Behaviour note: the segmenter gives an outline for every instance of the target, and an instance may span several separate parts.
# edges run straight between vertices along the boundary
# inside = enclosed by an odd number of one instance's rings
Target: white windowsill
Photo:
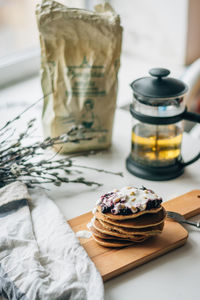
[[[8,56],[2,57],[0,60],[0,89],[5,88],[5,87],[14,83],[22,81],[26,79],[39,73],[40,65],[40,49],[38,48],[35,48],[24,51]]]

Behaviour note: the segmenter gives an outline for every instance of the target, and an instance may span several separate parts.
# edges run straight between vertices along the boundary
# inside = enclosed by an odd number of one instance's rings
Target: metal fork
[[[171,218],[180,223],[184,223],[194,226],[198,228],[200,228],[200,222],[194,222],[186,220],[183,215],[180,214],[175,212],[169,211],[167,211],[167,217],[170,218]]]

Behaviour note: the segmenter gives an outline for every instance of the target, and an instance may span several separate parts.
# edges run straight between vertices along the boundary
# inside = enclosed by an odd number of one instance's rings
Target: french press
[[[133,90],[133,101],[130,107],[130,112],[134,119],[134,123],[132,129],[132,146],[131,153],[127,159],[126,164],[128,171],[137,176],[146,179],[159,181],[171,179],[180,176],[183,172],[185,167],[200,158],[200,153],[188,162],[184,162],[181,155],[181,148],[183,129],[182,119],[200,123],[200,115],[187,111],[184,102],[184,97],[188,90],[187,85],[180,80],[169,77],[170,71],[162,68],[154,68],[149,71],[151,76],[140,78],[132,82],[131,86]]]

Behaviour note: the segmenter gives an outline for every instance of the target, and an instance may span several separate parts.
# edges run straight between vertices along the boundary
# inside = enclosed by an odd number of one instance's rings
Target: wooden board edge
[[[165,254],[182,246],[185,244],[188,238],[188,233],[187,236],[180,240],[175,244],[171,245],[168,247],[152,254],[151,254],[144,258],[142,258],[136,262],[134,262],[130,264],[125,267],[124,266],[118,269],[107,274],[102,276],[103,281],[105,282],[128,271],[132,270],[137,267],[142,265],[152,260]]]
[[[166,201],[162,203],[163,207],[167,210],[171,210],[180,213],[187,219],[196,215],[200,214],[200,190],[196,189],[195,189],[174,198]],[[191,202],[191,206],[190,204]]]

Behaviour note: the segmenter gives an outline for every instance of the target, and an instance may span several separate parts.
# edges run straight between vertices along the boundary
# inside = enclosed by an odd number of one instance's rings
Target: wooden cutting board
[[[188,233],[184,227],[178,223],[167,218],[165,224],[163,233],[142,243],[120,249],[106,248],[99,245],[91,238],[87,239],[80,239],[81,243],[96,266],[102,276],[103,280],[105,281],[136,267],[182,245],[187,241]],[[163,204],[166,210],[178,212],[185,216],[187,218],[200,214],[200,190],[193,190],[193,191],[168,201]],[[92,217],[92,213],[90,212],[72,219],[68,221],[70,225],[75,232],[82,230],[88,230],[87,225],[90,221]]]

